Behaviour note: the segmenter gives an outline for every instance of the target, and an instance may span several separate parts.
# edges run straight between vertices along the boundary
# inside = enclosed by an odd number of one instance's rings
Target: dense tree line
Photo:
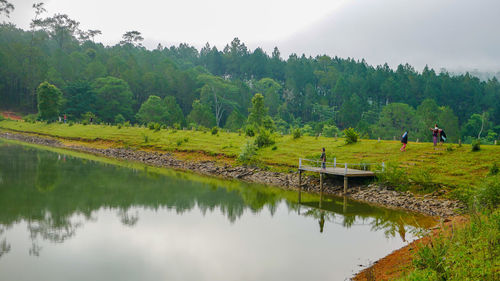
[[[482,136],[491,140],[496,139],[500,131],[500,84],[496,78],[483,81],[469,74],[451,75],[445,71],[438,73],[426,66],[420,73],[408,64],[392,69],[387,65],[371,66],[364,61],[325,56],[309,57],[292,54],[285,61],[276,47],[270,56],[260,48],[251,51],[237,37],[222,50],[207,44],[200,50],[186,44],[149,50],[141,45],[141,32],[131,31],[125,33],[121,42],[113,47],[94,42],[94,37],[101,32],[97,30],[81,31],[78,22],[60,14],[45,18],[43,5],[34,6],[35,14],[30,30],[22,30],[9,23],[0,24],[0,107],[34,113],[38,109],[36,87],[46,81],[59,89],[63,94],[60,112],[75,121],[90,111],[99,120],[112,123],[123,118],[132,122],[159,122],[169,125],[191,126],[196,125],[224,127],[233,130],[241,129],[246,124],[252,97],[257,93],[261,93],[276,130],[287,131],[292,127],[303,127],[312,134],[320,134],[325,127],[355,128],[366,137],[392,138],[409,129],[411,138],[430,139],[428,128],[438,123],[452,139]]]

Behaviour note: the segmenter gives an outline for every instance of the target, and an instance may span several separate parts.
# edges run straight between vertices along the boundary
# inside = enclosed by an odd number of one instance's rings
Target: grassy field
[[[482,180],[488,173],[492,164],[500,160],[500,146],[482,145],[480,151],[472,152],[471,145],[446,144],[435,151],[431,143],[409,143],[406,152],[399,152],[400,145],[399,141],[362,140],[354,144],[346,145],[343,139],[304,136],[296,140],[289,135],[282,136],[276,135],[274,145],[259,150],[257,156],[263,165],[277,171],[286,171],[297,168],[299,158],[319,159],[322,147],[326,148],[328,161],[332,161],[335,156],[338,163],[394,163],[405,170],[408,175],[422,175],[430,181],[450,189],[461,188],[472,188],[479,185]],[[210,132],[183,130],[165,130],[155,131],[147,128],[107,126],[103,125],[60,124],[32,123],[6,120],[0,122],[0,129],[47,135],[61,139],[68,144],[72,142],[101,147],[106,146],[168,151],[187,159],[200,159],[200,155],[234,164],[244,145],[254,139],[237,133],[220,132],[214,136]]]

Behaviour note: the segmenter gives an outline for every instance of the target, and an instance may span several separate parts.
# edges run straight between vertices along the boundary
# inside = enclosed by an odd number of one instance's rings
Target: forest
[[[114,46],[106,46],[94,40],[102,32],[98,30],[81,30],[77,21],[64,14],[47,15],[42,3],[33,6],[33,19],[27,31],[5,21],[0,26],[0,109],[21,112],[29,118],[45,119],[38,113],[39,103],[38,88],[53,86],[59,94],[52,97],[51,101],[56,107],[55,116],[66,115],[69,121],[83,121],[91,117],[97,122],[145,124],[153,121],[171,127],[218,127],[233,131],[241,130],[247,125],[252,99],[257,93],[262,94],[271,129],[284,135],[299,127],[305,135],[318,135],[353,127],[364,138],[394,139],[407,130],[411,140],[430,141],[429,129],[436,123],[445,130],[449,140],[467,142],[479,137],[483,143],[494,143],[500,133],[500,84],[496,77],[483,81],[469,74],[453,75],[443,70],[438,72],[426,66],[421,72],[406,64],[393,69],[386,65],[370,66],[362,59],[332,57],[325,55],[313,57],[293,54],[283,59],[277,46],[269,56],[261,47],[251,50],[236,37],[221,50],[207,43],[201,50],[187,44],[166,47],[160,44],[150,51],[141,44],[143,40],[140,31],[129,31],[123,34],[123,40]],[[8,19],[5,8],[1,19]]]

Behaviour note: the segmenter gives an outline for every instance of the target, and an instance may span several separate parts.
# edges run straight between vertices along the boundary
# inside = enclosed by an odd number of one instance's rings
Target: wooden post
[[[416,141],[417,144],[419,142],[419,138],[417,138]]]
[[[460,138],[458,142],[459,146],[461,146],[461,140]]]
[[[379,136],[378,138],[378,142],[382,141],[381,140]]]
[[[347,198],[345,195],[343,198],[343,213],[345,214],[347,210]]]
[[[344,196],[347,192],[348,184],[348,177],[346,176],[344,176]]]
[[[301,174],[302,176],[302,170],[299,170],[299,190],[303,189],[302,188],[302,179]]]
[[[323,173],[320,173],[320,193],[323,193]]]
[[[496,141],[495,139],[494,144],[497,145],[497,140]]]

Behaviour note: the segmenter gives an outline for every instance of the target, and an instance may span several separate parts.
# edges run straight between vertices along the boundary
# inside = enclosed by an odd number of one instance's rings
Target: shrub
[[[410,180],[413,184],[418,186],[421,191],[428,192],[432,192],[436,191],[439,186],[437,183],[433,182],[433,178],[434,178],[433,174],[428,170],[424,169],[416,169],[411,173],[410,178]]]
[[[117,127],[119,129],[123,128],[122,127],[122,124],[118,124]]]
[[[453,144],[452,146],[451,144],[447,146],[446,149],[446,150],[450,152],[453,151],[454,151],[454,149]]]
[[[472,148],[471,146],[471,149],[473,152],[481,150],[480,149],[480,140],[473,140],[471,144]]]
[[[255,144],[253,142],[247,141],[246,145],[243,147],[242,151],[238,157],[237,162],[244,165],[250,165],[255,164],[257,163],[256,158],[257,152],[257,148]]]
[[[149,122],[147,125],[147,126],[150,130],[154,130],[154,127],[155,123],[153,122]]]
[[[127,128],[131,126],[130,121],[125,121],[127,122],[124,122],[123,126],[124,124],[124,128],[125,126]]]
[[[176,142],[177,146],[178,146],[182,145],[183,141],[182,139],[178,139]]]
[[[498,207],[500,203],[500,176],[496,176],[490,178],[483,182],[478,190],[477,190],[475,198],[477,202],[478,206],[487,208],[494,209]]]
[[[214,135],[216,135],[219,131],[218,127],[213,127],[211,130],[211,134]]]
[[[348,128],[343,131],[343,132],[345,136],[345,140],[346,144],[352,144],[357,142],[359,137],[359,133],[358,133],[352,128]]]
[[[38,116],[35,114],[29,114],[25,116],[24,115],[23,120],[30,123],[34,123],[38,120]]]
[[[181,124],[179,123],[174,123],[173,126],[174,129],[179,130],[181,129]]]
[[[406,170],[400,167],[395,163],[388,163],[384,171],[377,173],[377,177],[378,181],[382,183],[395,188],[396,190],[403,191],[407,190],[408,186],[408,178]]]
[[[277,146],[273,146],[272,149],[273,150],[277,150]]]
[[[489,175],[495,176],[493,175],[497,175],[499,171],[499,166],[498,168],[497,163],[493,163],[491,167],[490,166]]]
[[[121,114],[117,114],[115,117],[115,124],[121,124],[125,122],[125,119],[123,115]]]
[[[260,148],[272,145],[275,143],[274,139],[273,139],[271,134],[268,130],[264,129],[261,129],[260,132],[255,141],[257,146],[258,147]]]
[[[339,134],[340,131],[339,130],[335,125],[326,125],[323,127],[322,134],[323,136],[328,137],[334,137]]]
[[[69,125],[70,127],[74,125],[75,123],[73,121],[69,121],[68,123],[68,127]]]
[[[143,134],[144,143],[148,143],[149,141],[149,136],[145,134]]]
[[[294,128],[296,129],[292,129],[292,133],[293,139],[297,139],[301,137],[302,133],[300,128]]]
[[[5,119],[1,113],[0,115],[0,121],[6,120]]]
[[[307,124],[302,128],[301,132],[303,135],[310,136],[314,136],[315,134],[314,129],[308,124]]]
[[[247,127],[246,125],[245,131],[245,135],[249,137],[251,137],[255,136],[255,130],[253,126],[252,125],[248,125]]]

